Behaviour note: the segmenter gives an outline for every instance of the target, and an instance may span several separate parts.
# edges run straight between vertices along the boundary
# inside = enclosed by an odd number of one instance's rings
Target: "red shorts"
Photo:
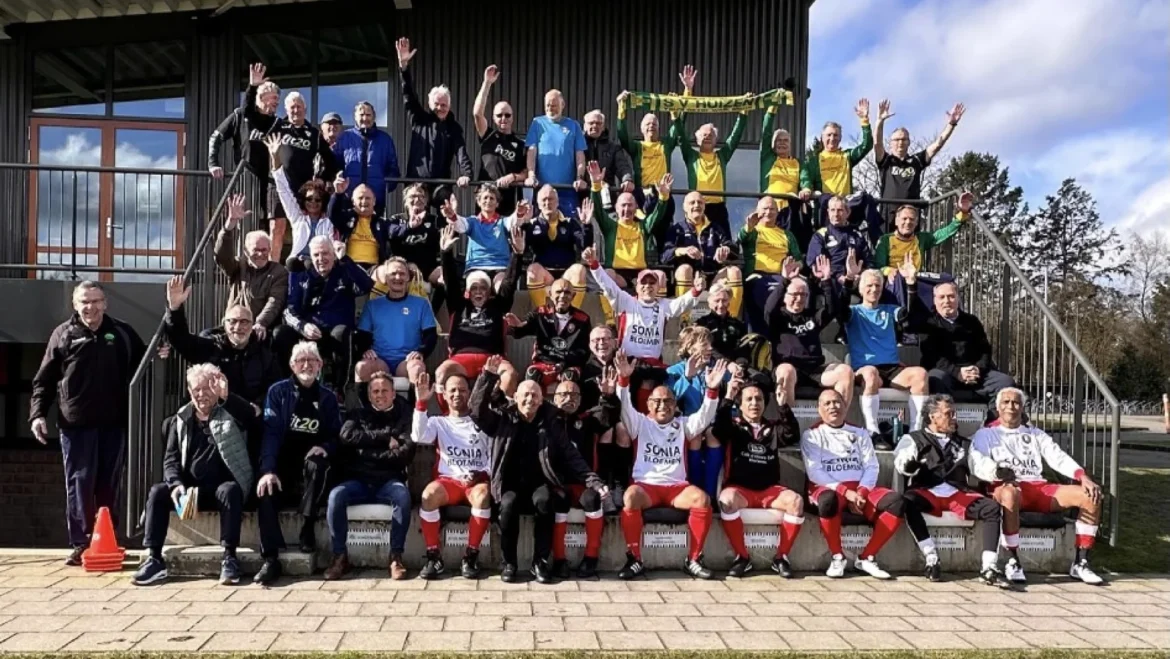
[[[930,503],[932,507],[930,513],[936,516],[948,511],[953,513],[963,519],[971,519],[966,516],[966,509],[974,502],[984,497],[978,493],[970,492],[958,492],[948,497],[938,497],[926,489],[909,490]]]
[[[482,371],[487,361],[492,355],[485,353],[461,353],[450,356],[450,360],[455,362],[462,366],[465,371],[468,378],[474,383],[474,381]]]
[[[1058,490],[1064,486],[1060,484],[1041,481],[1015,483],[1020,492],[1020,510],[1028,512],[1050,513],[1054,508],[1054,498]],[[1002,484],[996,483],[995,488]]]
[[[468,497],[468,493],[470,489],[476,486],[487,482],[486,478],[478,478],[468,482],[450,477],[441,476],[432,481],[439,484],[444,490],[447,497],[447,501],[446,505],[459,505],[469,503]]]
[[[687,483],[683,483],[672,485],[655,485],[642,482],[635,482],[634,484],[643,490],[651,501],[647,508],[662,507],[670,507],[672,502],[687,488],[691,485]]]
[[[872,522],[877,516],[878,512],[876,508],[876,503],[893,491],[879,486],[870,490],[866,497],[866,504],[862,512],[863,517]],[[836,488],[817,485],[810,490],[809,499],[815,503],[816,499],[822,492],[829,491],[836,491]],[[842,483],[847,490],[857,490],[859,486],[857,483]],[[841,496],[840,507],[841,512],[847,509],[848,503]]]
[[[733,490],[747,501],[746,508],[769,509],[774,501],[784,492],[789,489],[780,485],[776,485],[762,490],[752,490],[737,486],[728,486],[723,489]]]
[[[577,507],[581,497],[586,489],[586,487],[582,484],[574,483],[566,485],[566,494],[570,503],[570,507]]]

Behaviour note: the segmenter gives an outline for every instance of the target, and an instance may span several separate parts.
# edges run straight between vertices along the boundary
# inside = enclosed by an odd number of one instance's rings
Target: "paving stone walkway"
[[[1024,593],[992,589],[967,576],[935,585],[915,576],[881,584],[861,577],[833,581],[818,575],[787,581],[766,573],[743,580],[698,582],[664,571],[645,581],[626,583],[611,577],[592,582],[570,581],[552,586],[501,583],[495,576],[474,583],[453,577],[438,582],[390,581],[380,572],[360,572],[343,581],[326,583],[319,579],[286,579],[270,590],[254,586],[223,587],[210,580],[175,581],[144,589],[129,584],[128,574],[92,575],[41,556],[0,556],[0,651],[321,651],[637,649],[790,649],[794,650],[1032,648],[1170,649],[1170,575],[1118,576],[1105,587],[1090,587],[1061,577],[1037,577]]]

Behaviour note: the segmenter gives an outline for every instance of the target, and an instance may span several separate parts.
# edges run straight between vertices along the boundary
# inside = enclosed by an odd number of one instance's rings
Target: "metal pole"
[[[77,175],[75,171],[72,176],[72,233],[71,256],[70,273],[72,281],[77,279],[76,269],[77,253],[77,201],[78,184]]]
[[[1001,311],[999,335],[999,367],[1004,370],[1010,370],[1011,361],[1010,357],[1011,327],[1010,323],[1012,290],[1011,281],[1011,271],[1006,262],[1002,268],[1001,279]]]
[[[1073,373],[1072,393],[1074,397],[1073,402],[1073,414],[1070,441],[1070,453],[1080,464],[1084,464],[1087,453],[1084,436],[1083,418],[1084,414],[1084,397],[1081,392],[1084,387],[1084,375],[1083,370],[1078,363],[1074,366]]]
[[[1119,492],[1119,460],[1121,417],[1121,406],[1114,400],[1112,411],[1113,428],[1111,432],[1112,438],[1110,456],[1109,482],[1110,504],[1110,546],[1117,546],[1119,530],[1119,513],[1120,509]]]

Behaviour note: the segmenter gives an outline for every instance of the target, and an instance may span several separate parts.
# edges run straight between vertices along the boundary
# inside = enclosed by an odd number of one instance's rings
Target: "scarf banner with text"
[[[635,91],[629,93],[628,106],[632,109],[644,109],[654,112],[725,113],[734,113],[762,109],[775,105],[793,105],[793,93],[782,88],[778,88],[762,93],[749,95],[714,97],[680,96],[676,94],[665,94]]]

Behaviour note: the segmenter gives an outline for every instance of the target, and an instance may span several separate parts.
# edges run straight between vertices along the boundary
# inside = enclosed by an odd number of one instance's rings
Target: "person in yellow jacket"
[[[839,123],[831,121],[824,125],[821,136],[822,150],[804,162],[800,175],[801,193],[819,198],[819,226],[827,225],[827,211],[829,198],[834,195],[846,197],[853,193],[852,173],[854,167],[858,165],[874,147],[873,135],[869,120],[870,106],[868,99],[861,98],[855,108],[861,127],[861,142],[848,149],[841,149],[842,128]]]
[[[755,211],[748,216],[737,238],[743,255],[746,293],[749,301],[747,312],[749,329],[757,333],[767,334],[767,320],[763,310],[771,291],[781,282],[784,262],[789,256],[799,263],[802,259],[802,250],[794,235],[781,224],[777,200],[765,195],[759,199]]]

